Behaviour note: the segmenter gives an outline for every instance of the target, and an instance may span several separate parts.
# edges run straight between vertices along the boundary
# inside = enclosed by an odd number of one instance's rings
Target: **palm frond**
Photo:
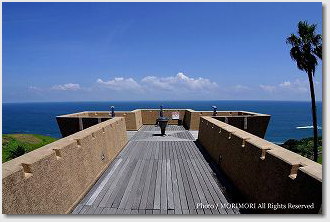
[[[316,34],[316,24],[310,24],[306,21],[300,21],[298,24],[298,35],[292,34],[286,39],[286,43],[291,45],[290,54],[291,58],[296,62],[298,69],[302,70],[308,73],[315,73],[315,68],[318,64],[317,58],[322,59],[322,37],[320,34]]]
[[[286,43],[289,44],[293,45],[291,46],[296,46],[300,44],[301,43],[301,39],[299,39],[296,35],[292,34],[286,39]]]
[[[302,52],[300,50],[298,46],[293,46],[295,47],[292,47],[290,51],[290,55],[292,59],[293,60],[297,62],[297,65],[298,69],[303,70],[304,72],[304,67],[302,61],[301,62],[303,55],[302,57]]]
[[[322,60],[322,45],[323,44],[319,45],[316,47],[315,48],[313,51],[313,52],[318,58]]]
[[[313,36],[312,40],[312,44],[317,47],[318,46],[321,44],[322,44],[322,36],[319,34],[315,34],[317,35]]]
[[[300,21],[298,24],[298,33],[301,38],[305,38],[308,33],[309,33],[309,29],[307,21]]]

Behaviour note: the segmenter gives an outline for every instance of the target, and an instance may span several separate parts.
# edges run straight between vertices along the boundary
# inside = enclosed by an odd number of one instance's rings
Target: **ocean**
[[[111,101],[107,102],[64,102],[30,103],[2,103],[3,114],[2,129],[3,134],[17,133],[40,134],[50,136],[57,138],[61,138],[60,132],[56,120],[56,116],[66,114],[84,111],[106,111],[110,109],[110,106],[115,106],[115,110],[120,111],[128,111],[140,108],[142,109],[157,108],[162,105],[166,108],[172,108],[176,109],[181,108],[188,108],[196,110],[212,110],[211,106],[218,106],[218,111],[235,110],[258,112],[271,115],[271,117],[265,138],[270,141],[276,143],[282,143],[289,139],[298,139],[313,136],[312,129],[308,126],[312,126],[311,107],[310,102],[280,101],[129,101]],[[317,102],[317,112],[319,131],[320,136],[322,133],[322,102]]]

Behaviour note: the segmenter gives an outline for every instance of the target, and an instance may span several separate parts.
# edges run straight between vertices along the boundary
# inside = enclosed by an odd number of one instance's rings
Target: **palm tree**
[[[310,24],[306,21],[300,21],[297,26],[298,28],[298,35],[292,34],[286,39],[286,43],[292,46],[290,53],[291,58],[296,62],[298,69],[299,69],[307,73],[309,79],[310,91],[312,106],[313,127],[314,139],[313,151],[314,155],[313,156],[315,162],[318,158],[318,153],[317,120],[315,98],[313,78],[315,73],[315,69],[318,64],[318,58],[322,61],[322,38],[321,34],[316,34],[316,24]]]

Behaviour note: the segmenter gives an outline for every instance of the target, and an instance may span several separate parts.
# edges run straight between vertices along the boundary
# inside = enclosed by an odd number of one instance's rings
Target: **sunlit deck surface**
[[[75,214],[239,214],[238,210],[221,208],[220,203],[224,204],[228,203],[228,199],[224,194],[222,186],[211,168],[196,145],[194,136],[182,126],[169,125],[166,130],[167,135],[163,137],[159,135],[160,131],[159,127],[149,125],[145,125],[138,131],[130,135],[129,142],[88,193],[77,206],[72,213]],[[197,205],[200,203],[220,206],[216,209],[203,209]]]

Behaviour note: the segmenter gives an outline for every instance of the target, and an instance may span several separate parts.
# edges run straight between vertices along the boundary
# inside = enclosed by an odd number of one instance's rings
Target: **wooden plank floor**
[[[228,201],[221,189],[221,185],[218,180],[194,142],[194,138],[189,131],[185,130],[182,126],[171,125],[167,127],[166,136],[159,136],[160,128],[154,126],[146,125],[133,135],[126,146],[108,168],[92,188],[72,212],[74,214],[237,214],[240,212],[236,209],[219,207],[223,204],[228,204]],[[218,208],[208,209],[200,207],[200,204],[218,206]]]

